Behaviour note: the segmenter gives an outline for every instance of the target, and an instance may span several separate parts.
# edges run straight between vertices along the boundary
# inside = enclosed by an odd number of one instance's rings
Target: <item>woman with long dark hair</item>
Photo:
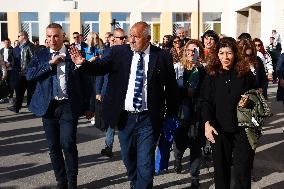
[[[215,188],[220,189],[229,189],[231,180],[231,165],[233,160],[234,168],[235,184],[234,189],[247,189],[251,188],[251,171],[254,155],[254,151],[250,145],[246,135],[245,129],[238,127],[237,114],[237,106],[242,94],[251,89],[256,88],[255,81],[255,77],[250,70],[250,65],[247,61],[249,60],[243,58],[239,55],[237,45],[235,39],[229,37],[225,37],[215,44],[217,45],[213,52],[209,54],[207,69],[208,74],[203,81],[201,92],[202,106],[202,118],[205,124],[205,137],[212,143],[214,170],[214,174]]]

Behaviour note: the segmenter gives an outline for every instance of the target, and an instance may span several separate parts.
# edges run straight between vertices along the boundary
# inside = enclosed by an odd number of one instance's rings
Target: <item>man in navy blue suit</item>
[[[125,45],[113,46],[108,56],[97,60],[91,64],[85,61],[80,54],[75,48],[71,48],[71,59],[77,64],[82,66],[78,69],[85,73],[102,75],[109,72],[108,84],[103,104],[103,117],[106,125],[114,126],[117,125],[119,132],[118,136],[120,141],[122,158],[127,170],[128,178],[130,181],[131,188],[140,189],[149,189],[153,187],[154,167],[154,157],[156,144],[160,129],[165,118],[170,117],[175,117],[177,114],[177,83],[176,83],[172,57],[169,53],[161,49],[150,44],[151,35],[150,26],[144,22],[138,22],[131,27],[129,39],[130,45]]]
[[[28,80],[32,80],[36,82],[36,88],[29,107],[29,110],[38,116],[42,117],[43,126],[50,151],[50,156],[56,179],[58,189],[72,189],[77,188],[78,160],[78,153],[76,143],[76,136],[78,120],[78,117],[85,113],[86,117],[89,118],[93,116],[92,112],[94,112],[94,104],[89,103],[96,101],[91,99],[93,91],[89,91],[88,95],[83,93],[88,91],[83,89],[84,77],[77,71],[75,65],[72,61],[66,47],[63,44],[63,32],[62,27],[58,24],[52,23],[46,27],[46,37],[49,43],[50,48],[43,49],[37,52],[32,59],[28,67],[26,76]]]

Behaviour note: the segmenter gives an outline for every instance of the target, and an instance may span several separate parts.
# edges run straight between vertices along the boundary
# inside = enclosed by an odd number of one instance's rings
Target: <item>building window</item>
[[[70,14],[65,12],[52,12],[54,13],[50,13],[51,24],[52,23],[57,23],[61,25],[63,29],[63,30],[67,35],[68,36],[70,32]]]
[[[205,13],[207,12],[203,13],[203,32],[206,32],[208,30],[213,30],[217,33],[220,34],[221,32],[221,14],[222,14],[221,12],[217,13]]]
[[[1,33],[0,37],[0,41],[1,41],[5,38],[8,38],[8,26],[7,17],[7,13],[3,12],[0,12],[0,33]]]
[[[187,36],[191,38],[191,13],[173,13],[173,35],[176,35],[176,32],[177,28],[182,27],[184,28],[185,34]]]
[[[38,17],[38,13],[32,12],[24,12],[20,13],[21,31],[25,31],[27,32],[29,36],[29,40],[31,41],[35,41],[39,40],[39,26]]]
[[[91,32],[95,32],[99,33],[99,13],[81,13],[81,20],[82,26],[81,24],[82,33],[86,41],[87,35]]]
[[[153,43],[159,43],[160,41],[160,15],[162,14],[158,13],[142,13],[142,20],[148,23],[151,27],[151,34],[152,38],[151,39]]]
[[[113,22],[115,18],[115,26],[112,27],[112,29],[117,28],[121,28],[125,31],[126,35],[127,35],[130,29],[130,13],[112,13],[112,22]]]

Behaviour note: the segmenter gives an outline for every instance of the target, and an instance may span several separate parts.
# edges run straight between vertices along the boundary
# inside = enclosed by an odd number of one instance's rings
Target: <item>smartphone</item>
[[[193,61],[196,65],[198,63],[199,53],[199,48],[195,47],[197,48],[194,48],[194,54]]]

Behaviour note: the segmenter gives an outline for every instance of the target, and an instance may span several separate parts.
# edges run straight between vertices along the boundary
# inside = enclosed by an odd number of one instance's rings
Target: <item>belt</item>
[[[149,111],[148,110],[138,111],[129,111],[125,110],[125,113],[132,115],[143,115],[148,114]]]
[[[60,100],[52,99],[52,102],[58,105],[64,104],[68,102],[68,99],[64,99]]]

